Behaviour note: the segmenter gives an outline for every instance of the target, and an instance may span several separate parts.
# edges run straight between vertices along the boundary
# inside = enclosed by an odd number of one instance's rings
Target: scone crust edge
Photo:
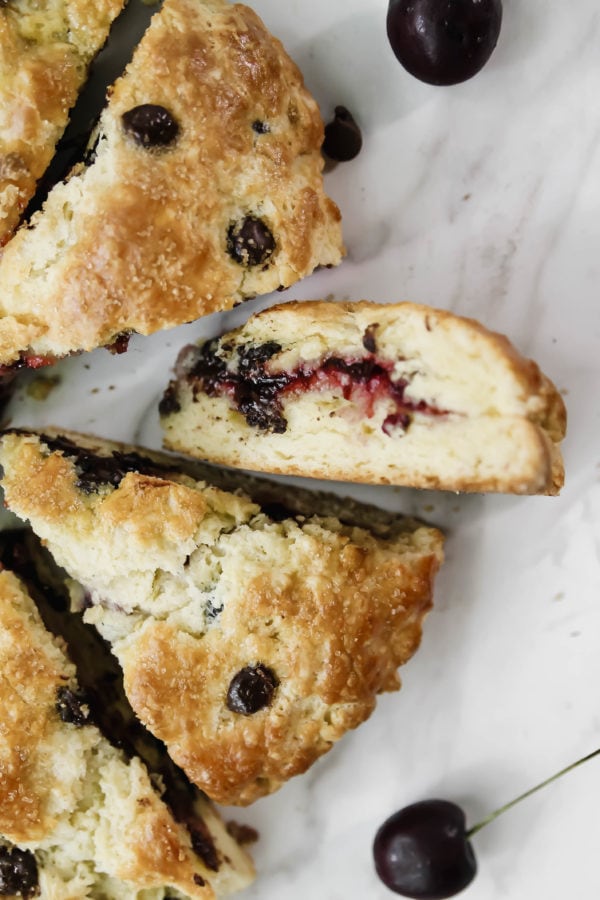
[[[255,314],[242,326],[226,336],[238,342],[259,343],[274,341],[283,345],[283,355],[296,344],[301,346],[305,335],[326,334],[338,341],[333,356],[347,340],[360,347],[360,338],[374,323],[384,331],[388,352],[392,346],[391,332],[398,332],[397,345],[402,347],[402,330],[405,326],[429,341],[438,335],[464,354],[477,353],[485,364],[502,379],[505,399],[510,406],[496,419],[487,419],[489,429],[502,428],[517,435],[520,446],[519,464],[477,474],[421,472],[408,465],[403,469],[402,444],[398,444],[398,458],[387,441],[385,466],[378,457],[375,444],[371,446],[372,454],[359,465],[349,462],[349,455],[324,449],[321,460],[311,443],[310,453],[298,437],[296,457],[302,456],[302,463],[295,461],[291,437],[266,434],[246,424],[241,414],[233,409],[225,398],[197,396],[182,374],[172,384],[181,410],[161,416],[165,447],[214,462],[282,474],[307,475],[317,478],[388,484],[402,484],[419,488],[450,490],[557,494],[564,483],[564,467],[559,444],[566,432],[566,408],[560,393],[533,360],[525,358],[504,335],[491,331],[477,321],[415,303],[334,302],[314,300],[283,303]],[[213,428],[199,435],[194,408],[197,404],[201,418]],[[443,440],[442,429],[438,430],[439,440]],[[316,427],[307,420],[307,429]]]
[[[74,103],[91,59],[104,43],[111,23],[125,5],[125,0],[98,0],[92,4],[84,0],[64,0],[46,5],[56,7],[42,12],[31,10],[23,14],[16,8],[0,9],[0,124],[7,117],[9,126],[0,128],[0,247],[8,240],[28,202],[34,194],[37,182],[51,161],[56,143],[67,123],[69,112]],[[66,29],[67,35],[64,41],[27,40],[29,31],[33,33],[36,14],[46,16],[53,27]]]
[[[420,645],[423,618],[431,607],[432,583],[442,555],[432,541],[428,555],[406,561],[374,557],[350,544],[340,550],[340,571],[305,590],[296,583],[277,587],[268,575],[246,586],[244,604],[237,603],[224,623],[225,639],[212,642],[210,633],[200,641],[192,641],[162,621],[149,624],[120,650],[128,696],[142,721],[169,746],[173,758],[217,803],[245,805],[279,788],[287,779],[304,772],[349,730],[366,721],[376,705],[376,694],[400,688],[397,668],[407,662]],[[239,669],[258,663],[265,664],[275,672],[280,682],[270,706],[248,717],[231,712],[224,706],[228,684]],[[299,634],[278,644],[279,636],[291,619]],[[175,718],[171,706],[173,695],[179,699]],[[203,726],[204,717],[212,721],[208,729]],[[220,723],[213,734],[211,729],[216,719]],[[317,570],[322,568],[313,555]]]
[[[245,531],[227,551],[230,606],[225,605],[218,628],[207,629],[200,640],[162,619],[148,616],[143,624],[113,646],[123,668],[128,698],[143,723],[168,746],[172,757],[203,790],[221,803],[245,804],[279,787],[288,778],[303,771],[349,729],[364,721],[373,709],[377,693],[400,687],[396,669],[413,655],[420,641],[422,620],[430,608],[434,577],[442,559],[442,536],[436,529],[415,525],[383,541],[357,529],[314,533],[293,526],[289,546],[276,528],[273,539],[290,554],[290,565],[273,551],[264,564],[255,566],[256,553],[273,541],[260,530],[257,544],[248,544]],[[43,458],[36,438],[7,434],[3,440],[2,456],[10,476],[4,480],[8,505],[32,523],[54,552],[57,545],[56,528],[78,528],[82,534],[92,531],[101,545],[105,534],[127,525],[127,532],[119,531],[125,557],[135,569],[137,554],[154,552],[144,524],[155,519],[154,494],[168,490],[168,501],[161,504],[162,525],[161,538],[191,550],[185,534],[193,534],[199,510],[182,526],[186,494],[198,494],[190,488],[131,473],[107,496],[82,496],[76,486],[72,463],[57,452]],[[248,717],[229,711],[225,703],[228,685],[237,671],[260,662],[274,669],[279,681],[272,706]],[[113,515],[115,508],[122,509],[121,497],[137,496],[135,515],[127,521]],[[242,574],[241,558],[247,571],[256,572],[251,579]]]

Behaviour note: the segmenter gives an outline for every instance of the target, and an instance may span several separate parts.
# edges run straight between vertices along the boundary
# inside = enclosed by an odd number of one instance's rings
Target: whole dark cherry
[[[502,0],[390,0],[387,15],[387,33],[392,48],[397,58],[410,74],[423,81],[435,85],[450,85],[465,81],[480,71],[492,54],[499,36],[502,19]]]
[[[477,869],[474,852],[467,838],[464,813],[460,807],[448,801],[434,799],[413,804],[404,808],[387,819],[377,832],[373,850],[377,874],[389,889],[406,897],[427,900],[440,900],[453,896],[465,888],[474,879]]]
[[[374,840],[373,851],[376,872],[389,889],[405,897],[423,900],[442,900],[455,896],[470,884],[477,872],[477,864],[470,838],[502,814],[530,796],[579,766],[600,754],[599,748],[567,766],[510,801],[467,830],[464,811],[451,801],[437,799],[422,801],[405,807],[388,818],[379,829]]]

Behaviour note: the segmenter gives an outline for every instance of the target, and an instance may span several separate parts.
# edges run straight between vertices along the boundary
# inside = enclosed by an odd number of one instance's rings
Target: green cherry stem
[[[503,813],[541,789],[591,759],[600,754],[600,748],[599,748],[574,762],[520,795],[506,804],[494,811],[484,819],[468,830],[466,834],[467,839],[471,837]]]

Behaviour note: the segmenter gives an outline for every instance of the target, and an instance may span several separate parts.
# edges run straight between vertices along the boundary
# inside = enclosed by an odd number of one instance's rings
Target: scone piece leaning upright
[[[149,333],[178,325],[260,294],[291,285],[318,266],[339,264],[343,252],[339,209],[323,192],[321,147],[323,127],[317,104],[306,89],[300,71],[251,9],[221,0],[167,0],[153,18],[122,78],[115,83],[98,127],[93,161],[52,190],[41,212],[11,241],[0,262],[0,366],[33,356],[54,357],[111,344],[125,332]]]
[[[112,22],[125,6],[125,0],[49,0],[43,3],[33,3],[29,0],[6,0],[0,4],[0,248],[9,237],[34,193],[38,179],[43,175],[52,158],[56,144],[67,124],[70,111],[86,78],[89,64],[105,42]]]
[[[177,460],[78,435],[54,436],[7,432],[0,445],[6,502],[11,510],[28,520],[61,566],[81,584],[84,615],[110,643],[123,669],[126,694],[143,724],[167,745],[170,755],[195,783],[218,802],[244,804],[277,789],[285,780],[304,771],[349,729],[357,726],[372,713],[378,693],[399,688],[397,668],[411,657],[420,642],[422,619],[430,607],[434,577],[442,557],[442,537],[437,530],[343,500],[247,479],[232,478],[228,491],[212,486],[220,474],[203,466],[202,481],[183,473]]]
[[[566,415],[562,397],[536,364],[520,355],[506,337],[489,331],[477,322],[439,310],[411,304],[342,303],[311,301],[282,304],[252,316],[243,327],[180,352],[175,375],[160,404],[166,447],[203,459],[248,469],[343,480],[458,491],[495,491],[519,494],[558,493],[565,477],[559,445],[565,433]]]
[[[189,801],[190,821],[197,827],[202,846],[209,846],[218,834],[219,850],[213,843],[214,866],[194,848],[194,833],[183,820],[178,820],[160,792],[158,783],[163,783],[158,771],[152,778],[140,758],[114,746],[94,723],[99,707],[91,707],[78,683],[75,666],[66,655],[64,640],[48,631],[24,583],[8,570],[0,571],[0,704],[2,711],[0,751],[0,895],[45,900],[84,900],[93,896],[110,900],[163,900],[168,897],[207,900],[246,886],[253,878],[252,862],[226,832],[209,802],[198,793],[199,808]]]

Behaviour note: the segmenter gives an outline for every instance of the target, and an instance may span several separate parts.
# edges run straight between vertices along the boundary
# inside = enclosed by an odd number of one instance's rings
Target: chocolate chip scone
[[[125,0],[101,0],[91,3],[86,0],[50,0],[40,3],[29,0],[4,0],[0,5],[0,247],[7,240],[35,191],[36,184],[50,163],[57,142],[67,125],[69,113],[86,78],[90,62],[105,42],[112,22],[125,5]]]
[[[154,16],[122,78],[115,83],[97,131],[93,160],[52,190],[43,208],[11,241],[0,262],[0,366],[37,356],[52,358],[113,343],[120,335],[134,331],[146,334],[187,322],[250,297],[290,285],[320,265],[339,264],[343,251],[338,207],[323,194],[321,144],[324,130],[317,105],[306,89],[300,71],[251,9],[220,0],[168,0]]]
[[[79,435],[42,435],[11,431],[2,438],[0,450],[6,504],[29,521],[57,560],[81,586],[79,601],[87,619],[109,641],[123,669],[126,694],[143,724],[166,745],[173,759],[201,789],[219,802],[245,804],[276,789],[287,779],[302,772],[349,729],[357,726],[372,713],[378,692],[399,688],[397,668],[409,659],[420,643],[422,619],[430,607],[434,576],[442,558],[442,535],[435,529],[347,501],[196,467],[187,475],[178,460]]]
[[[209,802],[173,765],[158,742],[144,732],[118,696],[116,665],[110,653],[98,647],[101,639],[77,617],[61,609],[65,599],[40,579],[31,556],[31,541],[21,533],[0,533],[0,559],[22,572],[24,581],[6,568],[0,572],[0,647],[2,727],[0,746],[0,895],[47,900],[83,900],[94,896],[106,900],[164,900],[177,897],[207,900],[245,887],[253,878],[253,867],[245,851],[230,836]],[[79,666],[67,656],[65,636]]]
[[[564,482],[563,465],[559,445],[565,433],[566,415],[562,397],[534,362],[521,356],[504,336],[489,331],[478,323],[443,311],[411,304],[339,303],[316,301],[284,304],[256,314],[241,328],[180,352],[174,381],[169,385],[160,406],[166,446],[200,458],[243,468],[324,478],[460,491],[497,491],[521,494],[557,493]]]

